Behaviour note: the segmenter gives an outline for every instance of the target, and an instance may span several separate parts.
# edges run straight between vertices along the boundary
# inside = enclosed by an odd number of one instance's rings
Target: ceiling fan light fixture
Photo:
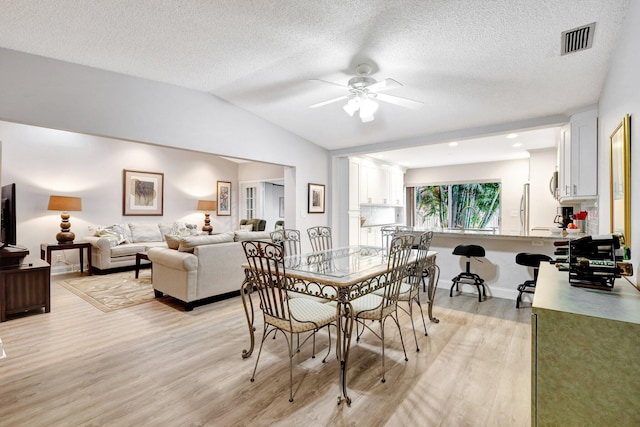
[[[378,109],[379,106],[377,102],[369,98],[365,98],[360,101],[360,117],[363,122],[371,121],[373,120],[373,116]],[[370,120],[365,120],[365,118],[370,118]]]
[[[374,120],[374,116],[373,115],[367,116],[363,116],[361,112],[360,114],[360,118],[362,122],[362,123],[366,123],[370,122]]]
[[[359,104],[358,99],[354,97],[355,98],[352,98],[345,104],[343,108],[348,115],[349,113],[349,116],[353,116],[355,112],[359,109]]]

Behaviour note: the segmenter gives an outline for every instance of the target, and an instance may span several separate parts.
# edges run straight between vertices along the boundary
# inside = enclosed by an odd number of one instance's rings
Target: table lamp
[[[70,231],[71,224],[69,221],[70,216],[68,212],[71,211],[82,211],[81,198],[77,197],[59,196],[51,195],[49,201],[48,210],[62,211],[61,216],[60,231],[56,236],[58,244],[72,244],[76,234]]]
[[[210,234],[213,228],[210,224],[210,215],[209,211],[215,211],[217,208],[217,201],[199,200],[198,199],[197,210],[204,211],[205,218],[204,221],[204,225],[201,230]]]

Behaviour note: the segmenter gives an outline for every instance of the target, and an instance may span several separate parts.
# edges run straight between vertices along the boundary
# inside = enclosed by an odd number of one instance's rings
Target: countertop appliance
[[[558,227],[565,229],[568,224],[572,222],[573,211],[573,207],[558,207],[558,214],[555,216],[554,223],[558,224]]]

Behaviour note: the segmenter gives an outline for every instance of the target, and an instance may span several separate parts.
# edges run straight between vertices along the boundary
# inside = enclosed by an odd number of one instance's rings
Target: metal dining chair
[[[357,342],[366,328],[381,340],[382,350],[382,375],[381,382],[385,382],[385,342],[384,327],[387,319],[391,318],[398,327],[401,342],[406,361],[408,360],[397,313],[397,304],[401,286],[407,272],[407,265],[414,238],[410,233],[394,237],[389,246],[388,267],[386,273],[380,277],[381,294],[370,293],[355,299],[351,302],[355,321],[363,326],[362,333],[357,334]],[[368,320],[378,321],[380,325],[379,333],[373,330],[366,322]]]
[[[382,245],[386,255],[389,245],[390,241],[398,234],[409,233],[413,230],[413,227],[407,226],[403,226],[393,225],[391,226],[385,226],[381,227]]]
[[[281,246],[273,243],[257,241],[244,241],[242,243],[249,267],[251,284],[258,293],[260,298],[260,307],[263,314],[264,324],[263,335],[252,376],[251,381],[255,381],[255,376],[262,349],[266,339],[271,333],[275,337],[278,332],[282,332],[287,344],[289,362],[290,402],[293,402],[293,358],[299,351],[300,345],[294,345],[294,334],[311,333],[302,341],[303,345],[310,337],[314,337],[314,344],[313,353],[315,354],[315,335],[317,331],[326,326],[335,325],[337,318],[335,307],[317,302],[307,298],[289,298],[284,263],[284,252]],[[322,362],[326,361],[331,349],[329,336],[329,350]]]
[[[299,267],[302,261],[300,231],[293,229],[274,230],[270,235],[272,242],[279,245],[283,248],[285,257],[284,262],[286,268],[295,268]],[[335,289],[331,287],[326,287],[312,286],[308,285],[306,289],[302,289],[298,287],[303,285],[294,285],[292,290],[287,291],[290,297],[305,297],[313,299],[319,302],[329,302],[336,294]]]
[[[408,276],[406,281],[401,284],[398,298],[398,302],[408,303],[408,310],[403,307],[403,305],[399,305],[400,309],[410,316],[416,347],[416,351],[420,352],[413,317],[413,303],[418,305],[424,326],[425,336],[428,336],[425,318],[420,300],[420,285],[426,286],[425,279],[429,277],[429,273],[427,269],[427,263],[428,253],[433,235],[431,230],[421,234],[417,245],[413,245],[417,249],[416,262],[408,268]]]
[[[301,255],[301,236],[299,230],[291,229],[280,229],[270,233],[270,236],[272,243],[278,244],[283,248],[285,257],[287,257],[287,263],[295,263],[296,259]],[[286,265],[289,267],[293,267],[293,265]]]
[[[313,251],[316,252],[332,249],[332,239],[331,228],[327,226],[316,226],[307,229],[307,231],[312,248]]]

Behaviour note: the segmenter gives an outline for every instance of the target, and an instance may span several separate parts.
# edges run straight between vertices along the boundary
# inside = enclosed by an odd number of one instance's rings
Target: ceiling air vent
[[[593,23],[563,32],[562,33],[561,38],[562,42],[561,55],[565,55],[571,53],[588,49],[592,47],[596,24],[594,21]]]

